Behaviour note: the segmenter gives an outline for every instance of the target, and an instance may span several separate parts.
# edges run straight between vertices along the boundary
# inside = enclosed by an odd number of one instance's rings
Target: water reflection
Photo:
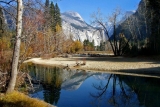
[[[107,106],[120,107],[135,107],[139,106],[139,100],[138,102],[137,97],[134,91],[124,83],[121,77],[121,76],[113,74],[111,74],[104,80],[106,80],[106,84],[98,83],[100,84],[93,84],[93,86],[97,91],[93,93],[90,93],[90,94],[93,98],[92,104],[97,106],[98,107],[101,105],[105,105],[106,104]]]
[[[150,107],[154,106],[155,107],[159,107],[160,105],[159,101],[160,97],[160,88],[159,84],[160,80],[159,79],[147,78],[136,77],[120,75],[111,74],[96,72],[89,72],[77,70],[68,70],[55,67],[48,67],[40,65],[36,65],[32,66],[29,66],[30,75],[36,80],[40,80],[42,84],[41,86],[42,88],[37,89],[35,93],[31,93],[33,97],[37,97],[44,100],[49,103],[55,105],[59,107],[114,107]]]
[[[160,84],[160,79],[151,78],[147,78],[133,77],[129,76],[125,77],[126,76],[121,76],[121,77],[126,84],[133,89],[135,93],[136,93],[138,98],[137,97],[138,101],[139,99],[140,105],[145,105],[147,107],[160,107],[160,87],[159,82]]]
[[[45,101],[51,104],[56,105],[60,97],[61,89],[73,91],[73,90],[77,90],[81,85],[85,79],[96,73],[90,72],[88,72],[76,70],[73,71],[56,67],[48,67],[40,65],[33,65],[35,66],[30,66],[28,67],[30,72],[31,77],[34,78],[34,82],[39,81],[41,81],[42,85],[43,95],[44,102]],[[39,91],[41,90],[36,90]]]
[[[59,100],[61,87],[62,82],[62,78],[60,77],[61,73],[61,72],[58,71],[63,70],[61,69],[56,67],[54,68],[48,67],[37,65],[33,66],[30,66],[29,68],[31,72],[30,73],[31,77],[35,79],[34,82],[38,81],[37,80],[42,82],[43,92],[44,101],[45,101],[51,104],[57,104],[58,100]]]

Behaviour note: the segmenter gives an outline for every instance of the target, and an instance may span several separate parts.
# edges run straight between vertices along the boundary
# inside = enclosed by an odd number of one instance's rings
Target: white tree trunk
[[[13,51],[12,64],[11,76],[9,84],[7,89],[7,93],[9,93],[13,91],[14,91],[15,86],[16,84],[16,80],[18,72],[18,63],[19,59],[20,47],[21,42],[22,26],[22,22],[23,6],[23,1],[21,0],[17,0],[17,14],[16,29],[16,37],[14,49]]]

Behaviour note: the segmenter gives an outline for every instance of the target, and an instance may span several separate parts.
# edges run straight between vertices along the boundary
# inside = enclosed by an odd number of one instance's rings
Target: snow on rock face
[[[64,12],[63,15],[65,15],[69,17],[77,18],[77,20],[79,20],[84,21],[82,17],[81,17],[79,13],[71,11],[67,11],[69,12]]]
[[[100,45],[100,41],[105,40],[105,37],[103,32],[99,31],[93,27],[87,24],[83,19],[77,12],[73,12],[69,11],[70,12],[66,12],[61,14],[62,22],[62,27],[64,32],[66,36],[68,36],[72,35],[73,39],[74,40],[78,40],[82,42],[85,40],[89,40],[91,43],[94,39],[94,42],[95,46]]]
[[[64,71],[61,76],[62,80],[63,81],[61,85],[61,89],[68,90],[76,90],[82,85],[85,80],[93,75],[97,75],[99,73],[91,72],[85,72],[86,73],[84,76],[84,72],[79,71],[76,70],[71,72],[72,71],[65,70]]]

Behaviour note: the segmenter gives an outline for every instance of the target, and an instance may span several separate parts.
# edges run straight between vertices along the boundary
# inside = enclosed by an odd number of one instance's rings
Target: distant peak
[[[72,11],[69,11],[62,13],[63,14],[71,16],[77,18],[82,21],[84,21],[80,14],[77,12]]]
[[[74,15],[72,16],[76,15],[80,16],[81,15],[77,12],[71,11],[67,11],[63,13],[71,15]]]
[[[130,15],[134,14],[136,11],[134,10],[130,11],[126,11],[125,14]]]

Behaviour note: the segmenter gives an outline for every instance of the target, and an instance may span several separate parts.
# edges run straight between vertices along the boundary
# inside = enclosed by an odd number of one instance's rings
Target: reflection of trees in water
[[[31,76],[37,80],[40,80],[42,83],[43,88],[44,100],[45,101],[51,104],[55,104],[56,105],[59,99],[60,95],[61,85],[62,83],[61,72],[59,71],[63,70],[57,67],[47,67],[40,65],[35,65],[34,68],[32,68]]]
[[[118,76],[114,74],[110,74],[106,80],[107,80],[107,83],[105,85],[101,83],[97,85],[94,84],[93,86],[97,91],[97,93],[93,93],[89,94],[94,98],[94,101],[92,103],[93,105],[97,106],[97,107],[106,105],[118,107],[121,106],[123,106],[128,107],[126,106],[134,107],[137,105],[136,101],[136,97],[134,92],[123,82],[121,76]]]
[[[141,105],[145,105],[147,107],[160,107],[160,101],[159,103],[160,97],[160,84],[159,86],[160,79],[152,78],[148,78],[142,77],[144,78],[140,77],[124,76],[122,77],[124,82],[133,89],[133,90],[137,95]]]
[[[62,82],[60,77],[60,73],[59,71],[60,69],[55,67],[52,72],[52,69],[47,69],[46,72],[46,76],[45,76],[46,78],[43,84],[44,94],[44,100],[49,103],[53,104],[57,104],[58,101],[60,96],[61,84]]]

